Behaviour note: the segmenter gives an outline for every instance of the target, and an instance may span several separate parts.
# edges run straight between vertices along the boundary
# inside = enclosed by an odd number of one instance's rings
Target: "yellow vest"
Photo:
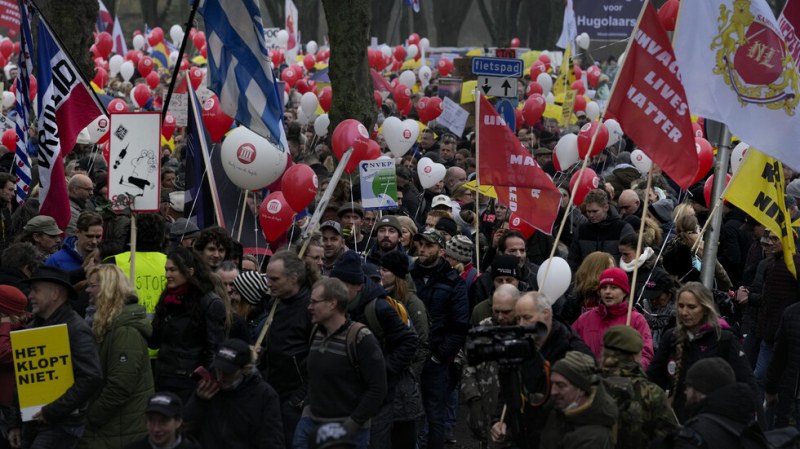
[[[167,258],[165,254],[158,252],[136,252],[136,271],[135,275],[134,286],[137,292],[140,304],[144,306],[148,314],[152,316],[160,296],[166,287],[165,266]],[[115,263],[129,278],[130,272],[130,252],[126,252],[115,256]]]

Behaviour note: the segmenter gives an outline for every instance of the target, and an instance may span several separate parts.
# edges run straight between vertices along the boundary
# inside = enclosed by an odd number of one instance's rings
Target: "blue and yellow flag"
[[[169,51],[166,45],[163,40],[150,48],[150,55],[154,63],[159,67],[168,68],[169,64]]]

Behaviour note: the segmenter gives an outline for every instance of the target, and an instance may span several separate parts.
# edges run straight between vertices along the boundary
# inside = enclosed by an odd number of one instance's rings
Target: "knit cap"
[[[736,383],[736,378],[732,368],[727,361],[719,357],[703,358],[696,362],[688,369],[685,382],[686,386],[690,386],[699,392],[708,395],[722,387]]]
[[[28,302],[26,296],[18,289],[10,285],[0,285],[0,313],[10,316],[19,316],[25,313],[27,304]]]
[[[253,305],[257,305],[262,301],[263,297],[267,295],[267,286],[264,277],[259,273],[255,271],[242,271],[234,280],[234,287],[245,301]]]
[[[615,267],[604,270],[601,274],[599,281],[599,288],[601,288],[605,285],[615,285],[624,291],[626,295],[630,293],[630,287],[628,277],[624,270]]]
[[[346,251],[338,257],[329,275],[329,277],[338,279],[348,284],[359,285],[364,283],[364,273],[360,257],[355,251]]]
[[[562,375],[571,383],[585,392],[590,392],[592,387],[598,380],[596,373],[596,367],[594,358],[581,352],[575,351],[570,351],[566,353],[565,357],[557,361],[552,368],[552,372],[556,372]]]
[[[623,325],[617,325],[609,328],[605,333],[603,337],[603,344],[605,348],[616,350],[631,354],[639,353],[643,348],[643,340],[639,332],[629,326]]]
[[[442,231],[446,233],[452,237],[458,234],[458,227],[455,221],[448,217],[441,217],[437,223],[434,227],[435,230]]]
[[[464,264],[471,262],[473,256],[474,246],[473,242],[468,237],[461,235],[455,235],[447,242],[445,254]]]
[[[518,266],[518,260],[515,256],[509,255],[498,255],[493,260],[491,266],[492,279],[501,276],[510,276],[518,279],[520,278],[520,274]]]
[[[409,265],[408,257],[398,251],[390,251],[381,258],[380,262],[380,266],[384,268],[396,276],[396,277],[403,278],[408,274],[408,263]]]

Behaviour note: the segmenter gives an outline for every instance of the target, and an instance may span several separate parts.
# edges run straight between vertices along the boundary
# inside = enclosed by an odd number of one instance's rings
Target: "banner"
[[[150,113],[116,113],[111,115],[108,185],[108,197],[115,211],[123,211],[127,208],[137,212],[158,212],[160,207],[160,154],[161,114],[157,112]]]
[[[739,169],[731,180],[724,198],[731,203],[758,221],[773,233],[781,238],[785,263],[792,274],[797,277],[793,256],[796,252],[794,235],[791,226],[791,218],[786,209],[785,202],[785,188],[782,164],[774,159],[751,147],[747,151]]]
[[[800,138],[800,115],[797,108],[800,97],[799,76],[772,12],[764,0],[706,0],[682,2],[680,10],[674,43],[675,52],[692,114],[727,124],[732,134],[768,155],[777,159],[796,170],[800,170],[800,154],[795,147]]]
[[[578,34],[586,32],[594,40],[619,40],[628,38],[631,34],[636,22],[644,0],[628,0],[624,1],[604,0],[573,0],[575,19]],[[706,26],[711,27],[708,23]]]
[[[21,18],[20,10],[16,0],[0,0],[0,29],[6,29],[9,37],[12,38],[16,36],[20,28]]]
[[[30,140],[29,129],[32,105],[30,95],[30,73],[33,68],[32,59],[33,52],[32,47],[33,42],[28,15],[28,5],[26,0],[21,3],[23,7],[20,11],[21,22],[20,29],[20,47],[17,76],[14,81],[16,89],[14,110],[16,112],[12,126],[16,131],[17,138],[14,159],[14,173],[16,177],[15,188],[15,198],[18,204],[23,204],[28,196],[32,180],[31,157],[36,155],[31,151],[32,147]],[[3,116],[3,126],[6,130],[7,122]]]
[[[572,46],[575,44],[568,41],[566,49],[565,49],[560,67],[559,74],[556,80],[553,84],[553,93],[555,97],[571,90],[572,85],[576,79],[573,66],[572,55]]]
[[[14,331],[10,333],[15,379],[20,409],[23,421],[29,421],[41,408],[62,396],[74,382],[74,378],[68,332],[66,323],[58,325]]]
[[[359,170],[361,190],[362,205],[365,210],[390,209],[397,209],[397,190],[395,160],[390,159],[379,159],[381,160],[363,161],[359,163]]]
[[[294,64],[300,48],[300,42],[298,26],[299,12],[292,0],[285,0],[285,29],[288,34],[288,40],[286,46],[286,53],[285,57],[288,64]]]
[[[698,159],[687,100],[681,81],[680,72],[668,35],[659,22],[656,10],[651,2],[647,1],[631,44],[628,48],[624,62],[618,72],[612,97],[608,101],[606,111],[614,116],[631,139],[683,189],[689,189],[697,175]]]

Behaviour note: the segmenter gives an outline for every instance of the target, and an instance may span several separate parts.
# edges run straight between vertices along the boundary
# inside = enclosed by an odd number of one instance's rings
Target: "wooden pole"
[[[241,237],[243,229],[243,225],[245,217],[245,214],[247,206],[247,201],[250,190],[244,189],[244,197],[241,211],[241,215],[236,240],[241,242]]]
[[[131,223],[130,230],[131,228],[130,245],[130,267],[129,278],[131,282],[135,282],[135,261],[136,255],[137,237],[136,214],[135,212],[131,212]]]
[[[648,172],[648,177],[646,187],[641,220],[634,262],[634,269],[632,278],[630,288],[626,321],[626,325],[630,327],[636,288],[636,284],[639,266],[640,266],[639,259],[642,249],[643,234],[644,230],[648,207],[649,197],[649,193],[652,186],[652,175],[653,171],[652,166]]]
[[[475,100],[475,118],[476,122],[475,131],[475,140],[476,144],[475,161],[476,166],[475,177],[476,184],[475,195],[475,252],[476,258],[475,265],[477,273],[480,273],[481,252],[480,251],[480,209],[479,205],[480,189],[480,165],[479,161],[480,153],[480,112],[481,94],[477,86],[473,93]]]

